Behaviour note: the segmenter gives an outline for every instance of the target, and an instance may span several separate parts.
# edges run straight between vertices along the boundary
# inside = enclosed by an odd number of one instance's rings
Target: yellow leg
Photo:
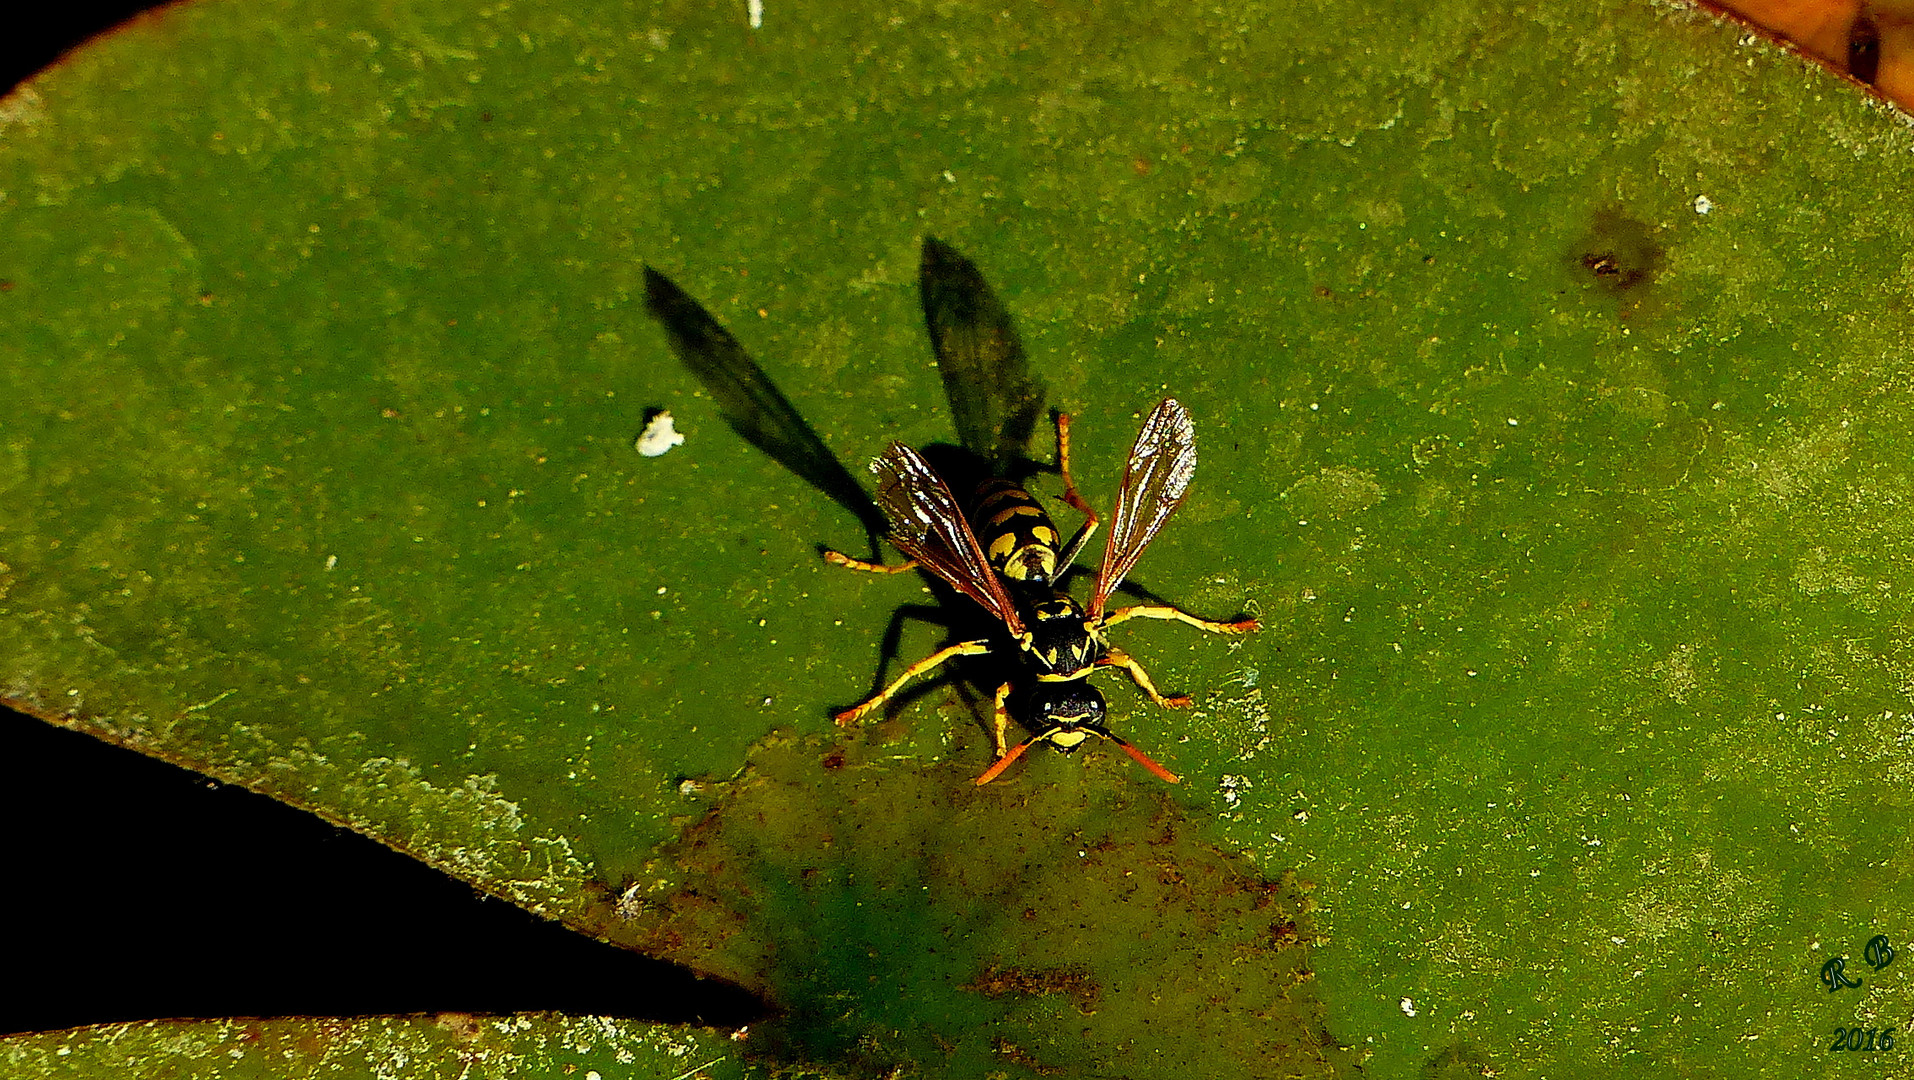
[[[827,548],[822,555],[827,562],[850,569],[873,573],[892,574],[904,573],[917,568],[917,563],[913,560],[909,560],[900,565],[893,566],[856,559]]]
[[[1012,685],[1007,681],[999,687],[994,697],[994,721],[993,732],[996,758],[1001,759],[1005,756],[1006,750],[1005,734],[1009,723],[1009,717],[1006,706],[1007,699],[1012,690]]]
[[[1112,649],[1107,656],[1097,662],[1098,666],[1113,666],[1125,670],[1142,690],[1158,705],[1167,708],[1188,708],[1193,702],[1187,695],[1162,695],[1142,667],[1132,658],[1119,650]]]
[[[1178,621],[1212,633],[1225,634],[1238,634],[1254,631],[1259,628],[1259,622],[1254,617],[1224,622],[1203,620],[1172,607],[1152,605],[1125,607],[1110,612],[1104,617],[1102,625],[1109,626],[1137,617]]]
[[[901,690],[905,684],[915,677],[933,669],[956,656],[981,654],[988,651],[988,638],[974,641],[964,642],[944,648],[907,668],[902,674],[876,696],[857,706],[836,715],[835,722],[840,726],[847,726],[880,706]]]

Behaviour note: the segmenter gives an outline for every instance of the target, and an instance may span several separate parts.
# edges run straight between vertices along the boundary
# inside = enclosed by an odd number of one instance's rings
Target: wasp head
[[[1040,738],[1062,753],[1072,753],[1092,736],[1108,736],[1105,720],[1106,706],[1102,693],[1085,680],[1073,680],[1068,682],[1046,683],[1032,701],[1034,728]]]

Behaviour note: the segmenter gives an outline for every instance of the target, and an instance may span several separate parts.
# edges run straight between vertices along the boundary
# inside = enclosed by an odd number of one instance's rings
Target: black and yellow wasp
[[[1042,504],[1021,485],[1001,475],[989,475],[977,481],[963,511],[991,569],[1025,599],[1048,599],[1042,591],[1060,581],[1100,522],[1095,510],[1081,498],[1072,480],[1070,466],[1069,415],[1056,414],[1058,468],[1065,486],[1061,498],[1087,519],[1065,547],[1059,548],[1059,530]],[[849,568],[878,573],[896,574],[919,568],[919,560],[912,558],[900,564],[889,565],[859,560],[828,549],[822,552],[827,561]],[[924,467],[934,474],[936,470],[926,462]],[[875,462],[872,471],[883,474]]]
[[[1258,628],[1254,618],[1214,623],[1165,605],[1141,605],[1108,610],[1108,600],[1186,495],[1196,464],[1194,427],[1184,406],[1169,398],[1147,417],[1127,461],[1092,599],[1087,610],[1057,587],[1079,547],[1099,522],[1076,493],[1068,471],[1068,420],[1059,416],[1059,456],[1069,500],[1090,518],[1068,548],[1058,552],[1055,528],[1029,493],[997,477],[983,482],[967,508],[920,452],[896,442],[871,466],[879,481],[876,501],[890,523],[890,541],[911,560],[975,602],[1002,624],[1005,634],[957,642],[912,665],[874,697],[836,716],[839,725],[852,723],[892,698],[911,680],[958,656],[1010,654],[1017,668],[995,692],[993,733],[997,760],[976,782],[989,783],[1036,742],[1046,742],[1067,754],[1094,735],[1112,741],[1145,768],[1170,783],[1179,778],[1106,727],[1104,698],[1086,679],[1096,668],[1121,667],[1156,704],[1171,708],[1188,707],[1188,696],[1163,696],[1138,662],[1108,642],[1106,628],[1137,617],[1180,621],[1212,633],[1244,633]],[[1015,699],[1030,735],[1012,749],[1004,741]],[[840,557],[835,561],[864,568],[873,567]]]
[[[1107,601],[1186,492],[1195,461],[1193,429],[1182,406],[1168,400],[1152,414],[1130,455],[1092,607],[1087,612],[1058,587],[1100,521],[1070,480],[1069,417],[1057,414],[1058,460],[1066,501],[1087,519],[1066,545],[1045,509],[1018,481],[1039,469],[1023,453],[1044,407],[1045,390],[1032,373],[1007,311],[973,263],[937,239],[926,237],[921,251],[920,290],[925,319],[961,446],[953,458],[894,445],[875,465],[881,484],[876,505],[741,344],[692,297],[650,266],[644,269],[647,307],[666,330],[670,346],[715,401],[725,421],[744,438],[856,516],[872,539],[886,532],[913,563],[888,567],[825,552],[839,564],[894,572],[920,565],[982,606],[993,624],[988,634],[950,646],[919,662],[866,703],[836,716],[845,725],[895,697],[905,683],[957,656],[988,654],[1010,673],[996,682],[994,733],[997,761],[977,782],[988,783],[1039,740],[1068,753],[1092,736],[1109,739],[1165,781],[1178,778],[1107,729],[1103,695],[1086,677],[1098,667],[1122,667],[1157,703],[1174,708],[1190,703],[1182,696],[1161,696],[1137,662],[1107,644],[1104,629],[1132,617],[1174,619],[1217,633],[1255,630],[1253,618],[1215,624],[1160,605],[1106,610]],[[1007,751],[1005,733],[1013,716],[1032,734]],[[947,478],[972,497],[960,505]]]

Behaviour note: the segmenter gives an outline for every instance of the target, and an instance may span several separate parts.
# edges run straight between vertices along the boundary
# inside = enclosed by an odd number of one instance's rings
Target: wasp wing
[[[1101,617],[1110,594],[1121,584],[1145,549],[1186,496],[1197,463],[1193,424],[1186,409],[1173,399],[1166,399],[1147,417],[1129,456],[1117,500],[1089,617]]]
[[[985,608],[1017,634],[1025,629],[1015,606],[989,564],[959,504],[946,483],[916,450],[895,442],[871,467],[878,479],[877,502],[890,522],[892,543],[906,555]]]
[[[973,262],[934,237],[926,237],[921,248],[920,291],[927,327],[962,447],[983,459],[995,476],[1014,476],[1028,472],[1028,444],[1044,406],[1045,388],[1030,372],[1026,357],[1007,310]]]

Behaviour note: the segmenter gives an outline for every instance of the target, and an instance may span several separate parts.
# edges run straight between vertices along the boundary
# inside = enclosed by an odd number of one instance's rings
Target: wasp
[[[1020,484],[1001,475],[989,475],[977,481],[969,499],[963,505],[963,515],[990,568],[1013,593],[1013,599],[1042,598],[1074,561],[1100,523],[1097,513],[1078,493],[1070,473],[1069,415],[1060,413],[1055,418],[1058,448],[1058,468],[1064,485],[1063,500],[1086,517],[1067,545],[1059,546],[1060,531],[1043,505]],[[917,569],[921,563],[913,557],[895,566],[857,559],[826,548],[822,556],[833,564],[867,572],[895,574]],[[936,470],[926,462],[922,468],[936,476]]]
[[[1240,634],[1258,629],[1253,617],[1221,622],[1203,620],[1165,604],[1108,609],[1108,600],[1187,494],[1196,464],[1194,426],[1184,406],[1168,398],[1149,414],[1128,456],[1090,606],[1085,608],[1057,586],[1098,519],[1085,503],[1080,508],[1090,519],[1066,549],[1056,548],[1057,530],[1027,491],[1005,496],[1001,480],[980,485],[968,511],[920,452],[896,442],[871,465],[878,479],[877,502],[890,526],[889,540],[908,558],[984,608],[1003,628],[1003,635],[956,642],[911,665],[873,698],[835,716],[839,725],[850,724],[888,701],[912,680],[959,656],[1009,655],[1017,669],[995,691],[993,735],[997,760],[975,782],[988,784],[1032,746],[1043,741],[1068,754],[1093,736],[1110,740],[1146,769],[1169,783],[1180,779],[1107,728],[1103,694],[1086,680],[1095,669],[1120,667],[1154,703],[1170,709],[1190,706],[1187,695],[1163,695],[1140,664],[1107,641],[1107,628],[1136,617],[1175,620],[1215,634]],[[1032,733],[1013,748],[1005,742],[1013,699]],[[1067,421],[1059,418],[1059,464],[1071,492],[1067,469]]]
[[[1062,499],[1087,519],[1068,544],[1059,545],[1060,533],[1047,511],[1014,479],[1038,470],[1025,456],[1025,447],[1043,409],[1044,389],[1032,372],[1009,314],[974,264],[939,240],[924,238],[919,285],[927,327],[963,454],[938,458],[941,474],[957,493],[969,495],[964,510],[993,570],[1014,589],[1046,590],[1073,560],[1099,524],[1095,511],[1080,496],[1070,475],[1069,416],[1055,413],[1058,462],[1064,488]],[[916,568],[915,559],[896,566],[862,561],[825,549],[824,558],[839,565],[872,572],[899,573]]]

